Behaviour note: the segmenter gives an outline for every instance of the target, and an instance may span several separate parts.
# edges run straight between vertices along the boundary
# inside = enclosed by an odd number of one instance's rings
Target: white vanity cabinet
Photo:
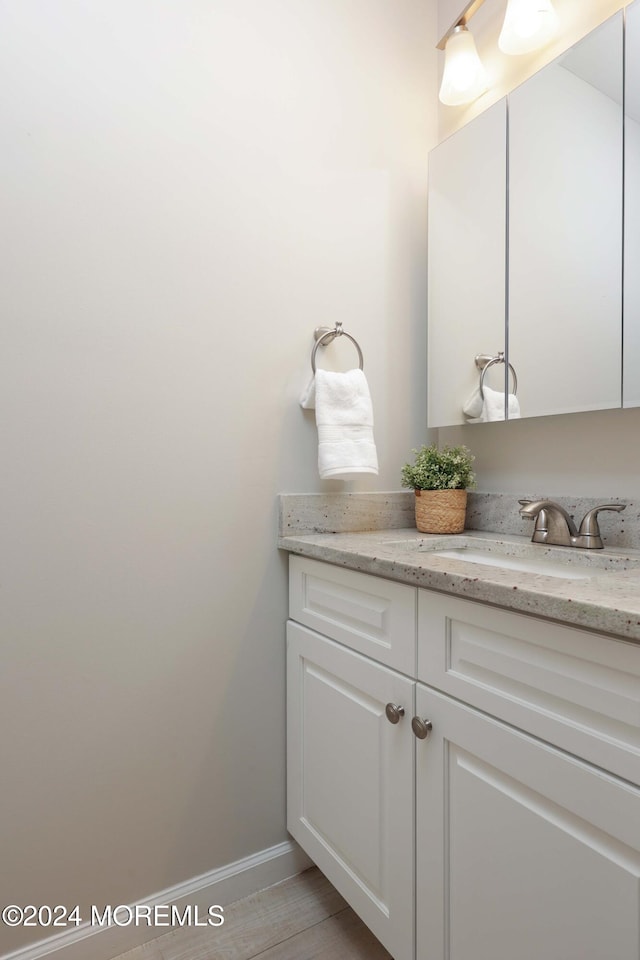
[[[397,960],[636,960],[640,954],[640,646],[306,559],[291,559],[292,618],[288,625],[288,823],[291,832]],[[412,718],[431,722],[425,740],[412,735]],[[387,719],[386,706],[405,708],[396,724]],[[404,663],[395,669],[389,649]]]
[[[418,958],[444,960],[635,960],[640,954],[640,790],[619,779],[427,687],[417,685],[417,711],[433,723],[432,737],[417,749],[416,777],[417,795],[416,840]]]
[[[416,956],[465,960],[636,960],[640,955],[640,646],[437,593],[419,590],[417,715],[432,721],[433,735],[416,749],[416,888],[421,907],[417,913],[417,943],[432,945]]]
[[[397,960],[413,957],[414,925],[414,880],[413,876],[414,816],[413,745],[409,726],[412,714],[414,685],[409,679],[291,622],[288,626],[288,830]],[[397,725],[389,722],[384,714],[387,702],[405,710]]]
[[[287,626],[287,784],[288,830],[397,960],[409,960],[414,954],[414,750],[410,727],[413,710],[416,633],[416,592],[413,588],[298,557],[290,560],[290,612],[292,617]],[[411,678],[380,662],[408,666]],[[397,723],[387,720],[386,707],[397,709]],[[363,656],[347,646],[367,651],[371,656]]]

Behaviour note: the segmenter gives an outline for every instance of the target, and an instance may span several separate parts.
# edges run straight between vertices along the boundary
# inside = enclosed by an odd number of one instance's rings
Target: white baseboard
[[[310,867],[312,862],[294,841],[285,842],[160,892],[142,901],[149,906],[174,905],[181,910],[188,905],[199,908],[202,916],[206,917],[208,906],[216,904],[224,906],[294,875]],[[1,956],[0,960],[108,960],[166,933],[172,928],[139,925],[92,927],[88,922]]]

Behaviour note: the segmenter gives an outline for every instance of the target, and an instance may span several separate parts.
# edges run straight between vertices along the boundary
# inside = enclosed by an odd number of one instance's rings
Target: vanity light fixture
[[[488,89],[486,73],[478,54],[473,37],[465,23],[455,25],[446,42],[445,49],[445,61],[439,97],[440,101],[446,105],[455,106],[471,102]]]
[[[486,0],[470,0],[457,19],[437,44],[437,48],[445,51],[445,60],[439,98],[444,105],[457,106],[470,103],[488,89],[486,73],[477,51],[473,37],[466,24]],[[545,45],[557,31],[558,19],[552,0],[507,0],[507,6],[498,44],[503,53],[516,55],[533,51]]]
[[[504,21],[498,43],[500,50],[508,55],[516,55],[531,52],[545,45],[556,33],[558,26],[558,17],[551,0],[508,0]]]

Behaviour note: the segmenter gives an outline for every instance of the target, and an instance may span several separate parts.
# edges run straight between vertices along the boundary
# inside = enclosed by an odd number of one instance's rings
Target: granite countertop
[[[593,551],[532,545],[522,536],[465,530],[464,539],[421,534],[414,527],[362,532],[313,533],[285,532],[278,540],[278,547],[292,553],[414,585],[497,606],[505,609],[548,619],[640,644],[640,551],[621,548]],[[470,562],[456,558],[436,557],[427,548],[440,543],[449,549],[452,541],[472,548],[475,541],[495,542],[496,554],[505,549],[516,555],[526,549],[525,555],[580,568],[583,579],[572,579]]]

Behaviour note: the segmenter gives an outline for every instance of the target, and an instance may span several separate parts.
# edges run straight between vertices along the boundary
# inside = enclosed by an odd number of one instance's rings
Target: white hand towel
[[[344,479],[352,473],[378,473],[378,459],[373,434],[373,413],[369,388],[362,369],[354,369],[343,373],[321,370],[317,370],[315,376],[315,403],[318,434],[318,465],[320,477],[324,479]],[[312,402],[309,387],[301,401]]]
[[[301,395],[300,402],[301,407],[305,409],[315,409],[315,373],[311,378],[307,386]]]
[[[478,418],[482,416],[483,402],[479,389],[477,385],[463,406],[463,412],[466,417],[471,418]]]
[[[485,386],[483,388],[484,398],[482,405],[481,415],[474,417],[467,422],[482,422],[505,421],[504,400],[504,393]],[[508,419],[517,419],[521,417],[519,402],[515,394],[509,393],[508,398]],[[475,398],[473,393],[463,408],[464,415],[471,416],[467,411],[477,409],[477,405],[473,405]]]
[[[483,422],[497,421],[501,421],[505,419],[505,397],[503,392],[493,390],[485,385],[483,388],[484,399],[483,397],[482,418]]]
[[[505,398],[503,392],[494,390],[484,385],[483,390],[484,396],[482,412],[482,420],[485,422],[505,420]],[[516,419],[520,417],[520,412],[519,403],[515,394],[508,394],[508,413],[509,419]]]
[[[519,402],[515,394],[508,394],[508,418],[509,420],[521,418],[521,415]]]

